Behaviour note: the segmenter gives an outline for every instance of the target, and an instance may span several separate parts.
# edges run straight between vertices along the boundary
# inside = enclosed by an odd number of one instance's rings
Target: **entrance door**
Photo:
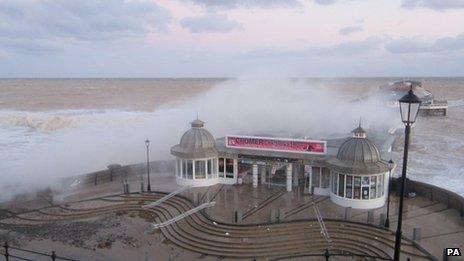
[[[362,199],[369,199],[369,187],[362,187]]]
[[[266,165],[265,168],[265,176],[264,174],[265,179],[263,183],[261,184],[266,184],[268,186],[286,186],[286,181],[287,183],[286,176],[286,166],[284,165]]]

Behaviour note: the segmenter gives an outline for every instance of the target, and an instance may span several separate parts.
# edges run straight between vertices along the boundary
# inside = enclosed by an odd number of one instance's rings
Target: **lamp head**
[[[403,96],[399,101],[400,110],[401,118],[402,122],[406,125],[412,125],[415,121],[417,117],[421,103],[421,100],[414,93],[411,85],[411,88],[406,95]]]

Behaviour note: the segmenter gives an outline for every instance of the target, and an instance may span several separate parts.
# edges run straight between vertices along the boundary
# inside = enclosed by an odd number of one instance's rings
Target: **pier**
[[[446,116],[447,114],[448,104],[446,100],[434,100],[429,104],[426,103],[421,105],[419,113],[423,116]]]

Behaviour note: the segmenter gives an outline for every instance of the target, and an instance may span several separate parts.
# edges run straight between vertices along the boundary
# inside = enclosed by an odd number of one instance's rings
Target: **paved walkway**
[[[216,205],[205,212],[209,215],[225,222],[234,222],[234,213],[237,209],[245,218],[238,223],[246,224],[268,222],[278,222],[276,215],[283,221],[310,219],[317,219],[311,203],[315,201],[324,219],[345,219],[345,209],[331,202],[328,197],[303,195],[301,188],[295,188],[294,191],[279,193],[286,188],[280,187],[273,187],[269,190],[265,185],[261,185],[255,190],[249,185],[230,186],[216,185],[207,189],[200,188],[192,189],[185,195],[193,199],[201,197],[206,200],[215,196]],[[449,247],[458,247],[464,251],[464,220],[456,210],[447,208],[444,204],[431,201],[426,198],[419,196],[405,200],[403,223],[403,235],[411,239],[413,238],[413,228],[421,228],[421,239],[415,241],[439,259],[441,257],[443,249]],[[398,199],[392,192],[390,210],[390,228],[392,232],[396,231]],[[368,211],[352,209],[350,221],[368,223]],[[374,218],[371,224],[380,225],[380,214],[386,214],[386,206],[373,210]]]
[[[239,211],[242,218],[239,223],[246,224],[311,219],[316,219],[311,203],[316,202],[324,219],[345,219],[345,209],[336,205],[327,197],[303,195],[301,188],[296,188],[291,192],[286,192],[284,187],[274,186],[269,189],[264,185],[260,185],[257,189],[253,189],[248,183],[243,185],[217,185],[206,188],[193,188],[181,194],[197,204],[209,201],[216,201],[216,205],[204,212],[214,219],[228,223],[235,222],[235,210]],[[449,247],[459,247],[464,251],[464,220],[455,209],[448,209],[446,205],[419,196],[414,198],[406,199],[403,223],[403,235],[412,239],[413,228],[421,227],[421,239],[416,242],[439,259],[441,259],[443,249]],[[122,186],[119,179],[112,182],[102,182],[97,185],[81,184],[76,186],[63,189],[62,193],[54,197],[55,204],[120,193],[122,192]],[[152,190],[170,192],[178,188],[175,182],[175,177],[167,173],[153,173],[151,182]],[[17,201],[12,205],[3,203],[3,207],[10,209],[23,209],[43,207],[50,204],[46,200],[39,198],[35,198],[28,200]],[[368,223],[368,211],[352,209],[349,221]],[[392,194],[390,220],[392,233],[396,230],[397,208],[398,198]],[[128,176],[131,192],[140,191],[140,175]],[[374,218],[371,224],[380,225],[380,213],[386,213],[386,205],[384,207],[374,210]]]

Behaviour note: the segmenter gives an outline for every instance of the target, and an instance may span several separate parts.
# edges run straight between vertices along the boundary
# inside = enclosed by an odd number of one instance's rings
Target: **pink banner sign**
[[[251,136],[226,136],[226,147],[231,148],[251,149],[256,150],[276,151],[283,152],[305,153],[310,154],[326,154],[326,141],[325,141],[294,139],[272,138]]]

